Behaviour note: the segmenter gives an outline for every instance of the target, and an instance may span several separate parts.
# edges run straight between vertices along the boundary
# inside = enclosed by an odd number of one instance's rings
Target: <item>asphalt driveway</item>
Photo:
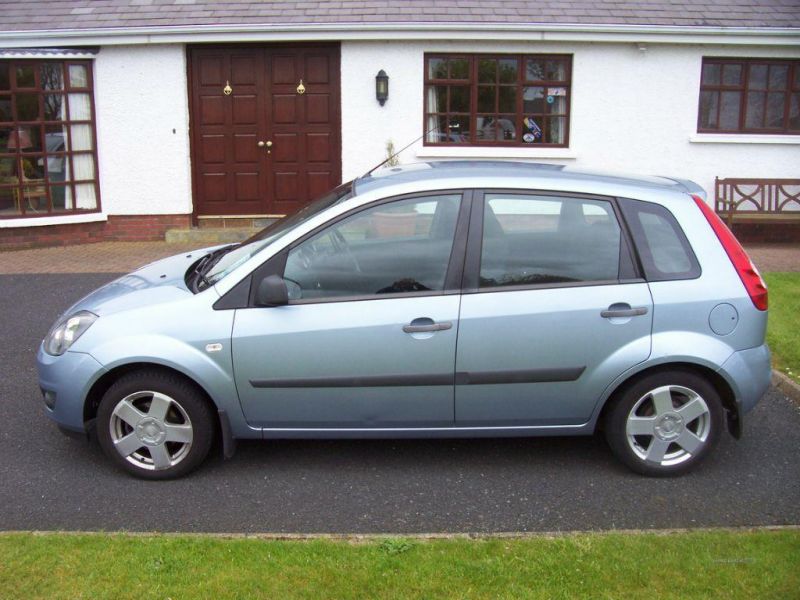
[[[688,477],[663,480],[640,478],[615,462],[601,438],[431,441],[290,441],[240,444],[238,454],[228,462],[216,456],[198,472],[183,480],[159,483],[138,481],[114,469],[97,448],[61,435],[43,413],[34,367],[35,348],[58,313],[79,297],[114,276],[93,274],[0,275],[0,321],[4,338],[0,348],[0,529],[133,530],[236,532],[484,532],[800,524],[800,409],[774,390],[745,421],[745,437],[737,442],[725,435],[714,456]]]

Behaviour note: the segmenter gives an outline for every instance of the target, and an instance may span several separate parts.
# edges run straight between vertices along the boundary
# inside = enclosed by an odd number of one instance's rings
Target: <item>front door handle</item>
[[[452,322],[438,322],[440,323],[420,324],[418,325],[410,324],[403,326],[403,331],[406,333],[415,333],[432,332],[448,330],[452,328]]]
[[[645,315],[648,311],[648,307],[624,308],[612,308],[610,306],[608,310],[604,310],[600,313],[602,318],[621,318]]]

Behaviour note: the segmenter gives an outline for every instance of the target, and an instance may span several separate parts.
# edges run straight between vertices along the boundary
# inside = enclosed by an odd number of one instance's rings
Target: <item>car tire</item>
[[[718,391],[707,380],[694,372],[675,369],[646,376],[619,391],[605,417],[604,427],[606,439],[616,457],[635,472],[648,476],[675,476],[688,472],[709,455],[718,441],[724,425],[724,411]]]
[[[175,374],[156,370],[144,370],[125,374],[112,384],[103,397],[98,408],[96,428],[98,440],[106,455],[125,471],[140,478],[154,480],[171,479],[183,476],[199,466],[207,456],[214,437],[214,414],[209,404],[200,392],[188,381]]]

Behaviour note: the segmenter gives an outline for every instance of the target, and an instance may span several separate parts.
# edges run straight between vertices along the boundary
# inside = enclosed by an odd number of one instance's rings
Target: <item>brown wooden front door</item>
[[[191,132],[195,215],[281,215],[293,212],[339,183],[341,179],[339,62],[339,45],[288,46],[194,47],[189,50],[191,88]]]

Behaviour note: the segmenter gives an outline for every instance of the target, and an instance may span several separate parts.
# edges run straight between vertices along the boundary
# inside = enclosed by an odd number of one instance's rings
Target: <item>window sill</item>
[[[99,212],[92,213],[69,215],[60,215],[48,217],[18,218],[4,219],[0,217],[0,229],[7,228],[13,228],[39,226],[85,223],[94,222],[107,221],[107,215]]]
[[[416,152],[416,156],[420,158],[486,158],[490,159],[521,158],[577,159],[577,155],[573,149],[567,148],[508,147],[478,147],[474,146],[468,147],[424,146]]]
[[[759,134],[698,134],[696,133],[689,136],[689,143],[717,143],[740,144],[777,144],[800,145],[800,135],[781,135]]]

